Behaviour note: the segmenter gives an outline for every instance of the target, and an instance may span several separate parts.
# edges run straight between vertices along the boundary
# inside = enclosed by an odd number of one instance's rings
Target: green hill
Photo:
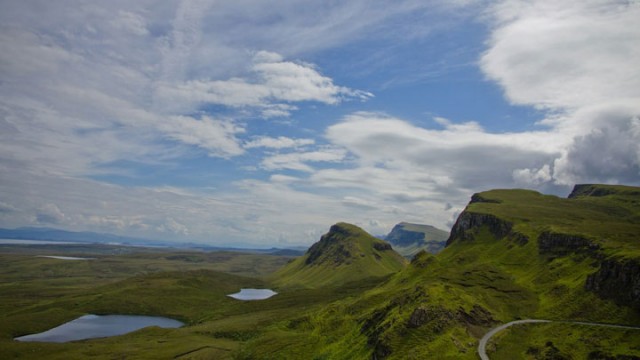
[[[424,250],[433,254],[440,252],[445,246],[449,234],[448,232],[429,225],[418,224],[402,222],[394,226],[393,230],[384,239],[392,244],[395,251],[408,258],[415,256],[419,251]]]
[[[289,340],[279,358],[296,358],[289,356],[303,343],[316,358],[337,359],[365,358],[390,359],[477,359],[478,340],[492,327],[518,319],[542,319],[640,325],[640,188],[623,186],[581,185],[566,199],[526,190],[493,190],[474,195],[464,212],[460,214],[443,251],[436,255],[420,252],[409,266],[383,284],[355,298],[347,298],[328,305],[325,310],[309,315],[304,327],[285,331]],[[567,359],[634,358],[640,356],[640,331],[620,329],[599,330],[587,326],[558,322],[545,325],[522,325],[503,331],[488,347],[490,356],[507,359]],[[260,347],[274,339],[267,336],[249,345],[248,351],[259,359]]]
[[[323,235],[319,241],[312,245],[306,253],[285,266],[275,273],[273,283],[281,287],[304,287],[313,288],[342,285],[346,283],[373,277],[383,277],[394,273],[402,269],[405,265],[405,261],[402,256],[395,252],[389,244],[372,236],[357,226],[345,223],[339,223],[332,226],[327,234]]]

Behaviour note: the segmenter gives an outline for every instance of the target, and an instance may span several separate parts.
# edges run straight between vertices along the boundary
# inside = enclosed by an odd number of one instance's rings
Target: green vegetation
[[[640,357],[640,338],[638,334],[640,330],[607,328],[563,323],[548,323],[546,324],[532,324],[515,326],[496,335],[496,340],[490,345],[491,351],[487,353],[493,359],[556,359],[631,359]]]
[[[273,277],[273,283],[280,287],[308,287],[312,288],[341,285],[371,277],[383,277],[399,271],[405,266],[405,260],[391,248],[389,244],[372,236],[357,226],[344,223],[339,223],[331,227],[328,233],[322,236],[321,240],[312,246],[304,256],[298,258],[275,273]]]
[[[591,185],[578,187],[568,200],[524,190],[495,190],[476,194],[455,225],[448,246],[436,255],[421,251],[408,264],[385,243],[372,237],[353,225],[338,223],[303,256],[295,259],[253,254],[145,251],[117,254],[101,248],[92,261],[66,261],[33,257],[43,249],[0,247],[0,350],[5,358],[111,358],[322,359],[477,359],[477,342],[490,328],[513,320],[530,318],[640,325],[640,305],[632,290],[640,285],[635,274],[639,274],[640,188]],[[560,322],[514,326],[496,335],[487,348],[492,359],[593,359],[640,356],[640,330],[608,329]],[[188,323],[181,329],[148,328],[122,336],[62,344],[20,343],[11,338],[48,329],[85,313],[157,315],[171,317]],[[225,296],[244,287],[273,287],[279,294],[267,300],[243,302]],[[91,251],[76,250],[63,255],[87,256]]]
[[[636,306],[620,304],[586,288],[587,278],[598,271],[603,261],[623,255],[628,259],[635,259],[640,209],[636,196],[639,188],[609,187],[606,195],[576,196],[568,200],[524,190],[496,190],[475,195],[473,201],[461,216],[448,247],[436,256],[422,252],[415,257],[410,266],[381,285],[367,291],[358,297],[342,299],[307,318],[304,327],[293,329],[281,327],[277,338],[269,338],[270,346],[257,339],[249,342],[243,350],[256,359],[271,358],[262,354],[265,347],[285,346],[278,354],[284,358],[297,358],[297,351],[309,351],[319,358],[334,359],[366,358],[411,359],[431,358],[436,354],[439,359],[476,359],[477,340],[489,329],[499,324],[522,318],[540,318],[560,320],[577,320],[635,325],[640,324],[640,312]],[[617,330],[595,331],[603,335],[601,346],[593,349],[605,354],[636,355],[637,351],[629,347],[616,348]],[[504,358],[519,358],[522,352],[507,347],[499,354]],[[640,344],[640,332],[625,332],[627,344]],[[551,240],[541,243],[539,239],[544,232],[559,234],[557,238],[548,235]],[[294,339],[310,339],[303,346],[301,340]]]

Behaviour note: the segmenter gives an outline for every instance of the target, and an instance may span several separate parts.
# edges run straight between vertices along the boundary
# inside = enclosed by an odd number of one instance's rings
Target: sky
[[[351,222],[376,235],[387,234],[396,223],[407,221],[449,229],[473,193],[496,188],[526,188],[565,197],[576,183],[640,184],[640,10],[638,0],[478,0],[310,1],[294,0],[70,1],[0,1],[0,227],[11,228],[27,226],[103,232],[154,239],[227,246],[278,247],[311,245],[337,221]]]

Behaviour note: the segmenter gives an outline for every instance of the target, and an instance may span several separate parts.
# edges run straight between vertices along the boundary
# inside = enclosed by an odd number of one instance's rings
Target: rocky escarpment
[[[598,271],[588,276],[586,281],[585,288],[590,291],[594,292],[603,298],[612,300],[621,305],[629,306],[640,311],[640,262],[637,260],[629,260],[607,259],[602,262]]]
[[[597,243],[585,237],[578,235],[566,234],[547,231],[543,231],[538,238],[538,246],[540,254],[551,254],[563,256],[573,253],[586,253],[596,258],[600,258],[598,251],[600,247]]]
[[[615,190],[592,184],[576,184],[573,189],[571,193],[569,194],[568,198],[575,198],[587,196],[598,197],[609,195],[615,193]]]
[[[491,234],[500,239],[504,238],[512,232],[513,224],[490,214],[476,213],[468,211],[464,211],[458,218],[452,229],[449,237],[445,246],[451,245],[455,241],[465,241],[474,240],[477,233],[481,227],[486,226]]]

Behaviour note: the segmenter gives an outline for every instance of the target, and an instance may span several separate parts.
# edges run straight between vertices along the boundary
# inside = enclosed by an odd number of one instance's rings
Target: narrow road
[[[622,325],[608,324],[596,323],[573,321],[556,321],[537,319],[524,319],[510,322],[499,326],[492,329],[483,336],[479,343],[478,348],[478,354],[482,360],[490,360],[486,352],[486,345],[491,338],[497,333],[511,326],[519,324],[534,323],[543,323],[556,322],[572,324],[592,326],[597,326],[613,328],[627,329],[631,329],[640,330],[640,327]]]

